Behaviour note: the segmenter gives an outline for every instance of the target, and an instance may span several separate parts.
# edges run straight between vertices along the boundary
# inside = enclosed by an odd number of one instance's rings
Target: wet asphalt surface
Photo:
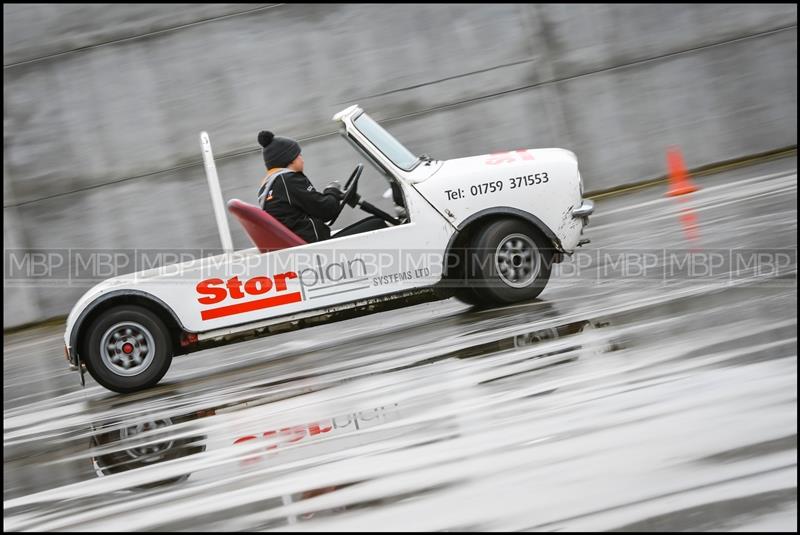
[[[587,234],[593,242],[559,269],[538,301],[479,311],[450,299],[286,333],[177,358],[159,387],[125,397],[105,390],[88,377],[84,390],[64,363],[61,326],[32,329],[4,337],[4,524],[6,530],[625,530],[797,530],[797,264],[796,157],[699,178],[700,189],[687,200],[664,197],[664,186],[599,200]]]

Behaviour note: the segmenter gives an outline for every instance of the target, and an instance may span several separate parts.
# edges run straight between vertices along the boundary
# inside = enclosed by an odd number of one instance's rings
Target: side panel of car
[[[458,227],[472,215],[487,209],[513,208],[532,214],[552,231],[565,250],[572,250],[577,244],[582,226],[581,222],[571,216],[571,210],[581,204],[581,195],[577,161],[571,152],[561,149],[526,149],[501,153],[449,160],[431,177],[414,185],[440,213]]]
[[[441,279],[442,254],[454,229],[409,186],[405,186],[410,222],[402,225],[264,254],[252,249],[188,264],[167,266],[163,269],[117,279],[97,287],[82,306],[86,306],[107,292],[128,289],[149,294],[172,309],[188,331],[205,332],[377,296],[433,285]],[[69,318],[74,322],[78,314]]]

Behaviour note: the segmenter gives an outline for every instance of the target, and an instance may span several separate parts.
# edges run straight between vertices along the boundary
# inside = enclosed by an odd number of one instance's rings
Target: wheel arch
[[[172,308],[160,299],[144,291],[127,289],[109,292],[100,296],[89,304],[81,313],[75,322],[70,335],[70,346],[75,353],[80,353],[80,343],[86,330],[102,312],[119,305],[137,305],[147,309],[155,314],[165,325],[171,338],[171,345],[173,349],[173,354],[179,354],[181,350],[180,339],[180,333],[189,332],[182,324]]]
[[[462,250],[477,230],[489,223],[501,219],[515,219],[524,221],[534,226],[548,241],[552,243],[555,250],[562,254],[563,250],[560,240],[552,230],[536,216],[528,212],[513,207],[496,207],[482,210],[470,216],[460,223],[455,232],[451,237],[446,248],[443,263],[443,278],[458,272],[457,268],[462,264],[457,251]]]

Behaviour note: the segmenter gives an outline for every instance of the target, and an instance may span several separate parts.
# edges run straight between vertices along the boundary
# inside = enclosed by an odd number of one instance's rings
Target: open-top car
[[[68,316],[65,335],[67,359],[82,374],[84,366],[100,385],[118,392],[130,392],[153,386],[164,376],[174,356],[246,338],[310,326],[327,321],[454,295],[471,304],[498,305],[536,298],[547,284],[552,266],[587,241],[581,235],[594,206],[582,198],[583,188],[575,154],[563,149],[525,149],[442,161],[413,154],[356,105],[333,116],[342,125],[341,134],[388,180],[396,214],[390,214],[361,199],[357,191],[364,166],[358,164],[346,183],[339,211],[355,206],[387,221],[387,228],[337,238],[334,230],[331,239],[308,244],[259,207],[234,198],[227,203],[228,211],[240,221],[255,247],[125,275],[104,281],[83,294]],[[215,208],[222,205],[209,145],[206,164]],[[216,217],[224,245],[230,238],[222,209]]]

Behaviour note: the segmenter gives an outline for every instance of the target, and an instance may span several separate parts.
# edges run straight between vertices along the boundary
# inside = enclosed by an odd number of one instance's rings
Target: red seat
[[[279,250],[305,244],[307,243],[275,218],[260,208],[237,199],[232,199],[227,204],[228,209],[241,223],[254,245],[263,253]]]

